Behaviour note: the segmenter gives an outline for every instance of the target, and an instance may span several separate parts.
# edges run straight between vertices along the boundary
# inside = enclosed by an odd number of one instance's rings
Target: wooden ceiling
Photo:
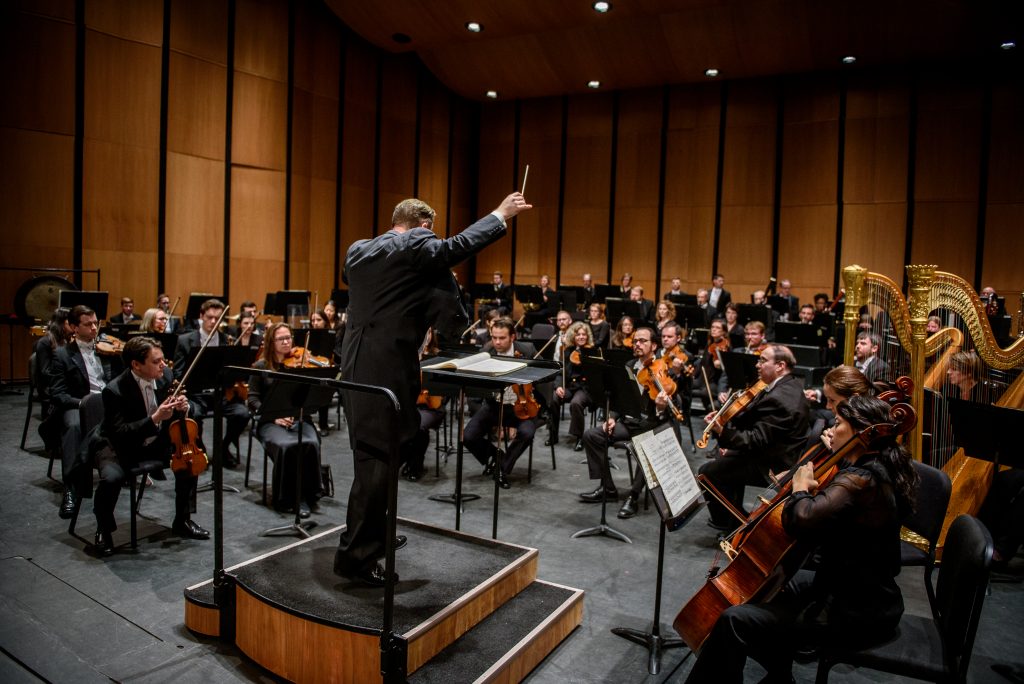
[[[1021,0],[635,0],[612,0],[612,10],[602,15],[592,9],[592,0],[326,0],[327,5],[352,29],[373,44],[393,53],[414,52],[443,83],[466,98],[483,99],[487,90],[497,90],[501,99],[529,98],[587,91],[587,81],[598,80],[605,91],[674,83],[704,82],[706,68],[719,68],[720,78],[733,79],[782,74],[964,60],[983,63],[1023,50],[1003,51],[998,46],[1005,40],[1021,41]],[[485,27],[481,33],[469,33],[464,24],[476,20]],[[844,67],[840,62],[846,54],[858,57],[854,67]]]

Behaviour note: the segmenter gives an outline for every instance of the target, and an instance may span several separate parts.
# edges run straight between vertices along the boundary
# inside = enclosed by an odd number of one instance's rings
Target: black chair
[[[993,553],[993,541],[987,529],[975,518],[963,514],[953,522],[948,532],[936,589],[935,618],[904,614],[894,637],[887,642],[865,649],[845,651],[832,645],[821,651],[816,681],[820,684],[827,682],[830,669],[836,664],[841,663],[934,682],[964,682],[988,584],[990,565]]]
[[[29,385],[27,394],[28,404],[19,448],[24,451],[34,406],[36,403],[40,404],[41,412],[41,418],[45,420],[50,411],[49,400],[44,391],[44,387],[37,383],[38,364],[35,352],[30,355],[28,371]],[[47,478],[58,481],[52,474],[54,463],[58,453],[44,442],[44,449],[48,458]]]
[[[914,461],[913,466],[918,475],[918,484],[915,499],[915,510],[903,523],[904,527],[920,539],[913,543],[901,539],[901,566],[924,567],[925,587],[934,617],[935,611],[935,597],[932,573],[935,563],[936,547],[951,494],[951,481],[945,472],[920,462]],[[927,549],[922,549],[920,545],[927,545]]]
[[[247,452],[244,482],[244,487],[248,488],[249,484],[251,459],[253,440],[254,434],[259,424],[259,415],[250,413],[250,417]],[[262,500],[264,505],[268,505],[267,492],[268,460],[268,455],[264,448],[263,453]]]

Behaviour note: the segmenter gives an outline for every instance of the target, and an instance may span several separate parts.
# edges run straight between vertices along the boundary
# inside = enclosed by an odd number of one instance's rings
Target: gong
[[[23,283],[16,292],[14,303],[15,311],[21,319],[34,319],[44,322],[48,321],[58,306],[59,300],[59,294],[61,290],[72,290],[76,292],[79,288],[70,281],[62,277],[53,275],[34,276]]]

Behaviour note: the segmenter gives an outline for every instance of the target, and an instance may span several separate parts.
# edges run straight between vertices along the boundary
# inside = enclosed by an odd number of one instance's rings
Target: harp
[[[879,354],[889,366],[893,376],[908,374],[914,381],[912,404],[921,419],[907,438],[907,446],[914,458],[946,471],[954,485],[937,551],[940,556],[947,528],[959,514],[976,515],[987,493],[994,473],[994,464],[967,456],[954,442],[946,398],[957,395],[960,390],[949,383],[949,368],[962,368],[968,358],[974,385],[970,394],[973,400],[1009,408],[1024,409],[1024,337],[1003,348],[998,344],[986,314],[985,304],[965,280],[954,274],[937,271],[935,266],[907,265],[907,297],[891,279],[858,266],[847,267],[843,273],[848,301],[844,319],[848,332],[868,325],[882,340]],[[930,337],[926,332],[927,320],[932,313],[944,320],[944,327]],[[845,361],[852,364],[856,333],[849,332],[845,341]]]

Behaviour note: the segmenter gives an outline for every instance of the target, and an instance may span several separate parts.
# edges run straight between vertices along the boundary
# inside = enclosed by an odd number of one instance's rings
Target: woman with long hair
[[[162,334],[166,332],[169,318],[167,313],[163,309],[157,308],[150,308],[145,311],[143,315],[139,330],[143,332]]]
[[[594,301],[588,308],[588,323],[591,329],[594,346],[601,348],[606,348],[609,341],[609,332],[610,328],[609,324],[605,318],[603,305]]]
[[[659,333],[666,324],[675,321],[676,313],[676,308],[674,304],[667,300],[660,300],[656,306],[656,325]]]
[[[633,319],[628,316],[623,316],[617,324],[610,341],[610,348],[614,349],[621,348],[632,348],[632,338],[635,327]]]

